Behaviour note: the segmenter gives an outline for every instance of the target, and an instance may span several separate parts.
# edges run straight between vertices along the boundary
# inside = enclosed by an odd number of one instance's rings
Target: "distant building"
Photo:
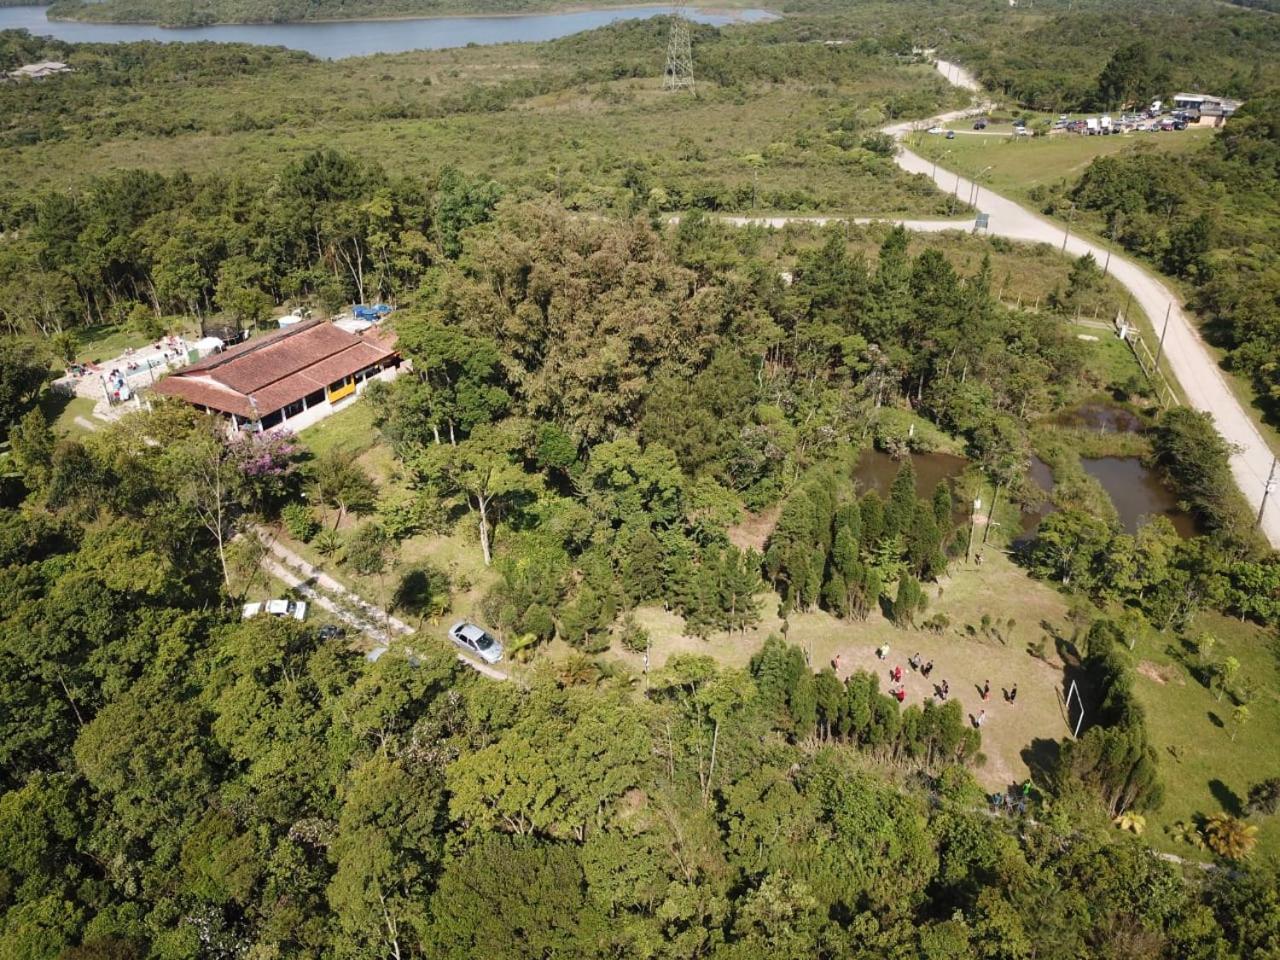
[[[1190,93],[1176,93],[1173,99],[1173,108],[1186,114],[1188,122],[1201,126],[1219,127],[1243,105],[1243,101],[1209,95]]]
[[[319,421],[359,393],[368,380],[393,378],[401,362],[390,334],[378,326],[356,336],[324,320],[306,320],[256,338],[200,360],[160,380],[153,389],[158,394],[182,399],[203,411],[227,416],[233,428],[266,431],[281,427],[298,430]]]
[[[8,76],[15,80],[37,80],[72,71],[71,67],[64,63],[56,61],[44,61],[23,66],[15,70],[9,72]]]

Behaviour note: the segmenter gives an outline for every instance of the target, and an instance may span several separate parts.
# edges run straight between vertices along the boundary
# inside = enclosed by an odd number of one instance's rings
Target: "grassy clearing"
[[[859,148],[861,138],[885,118],[879,107],[893,98],[927,92],[922,104],[951,104],[956,96],[928,66],[839,52],[857,66],[838,80],[704,83],[697,97],[672,96],[661,90],[663,41],[656,34],[631,78],[616,49],[586,49],[573,61],[557,45],[508,45],[460,50],[427,51],[334,63],[283,63],[273,69],[196,84],[143,84],[129,98],[110,97],[68,137],[0,150],[0,168],[16,186],[39,189],[82,183],[93,170],[137,168],[165,172],[183,169],[197,175],[233,171],[246,176],[270,175],[311,150],[334,147],[377,162],[391,173],[431,177],[449,165],[496,180],[518,194],[555,195],[580,210],[629,209],[638,193],[642,205],[652,189],[690,198],[708,208],[748,209],[757,194],[760,208],[830,209],[889,214],[942,213],[946,202],[896,168],[892,161]],[[579,43],[607,45],[611,32]],[[623,79],[603,79],[618,68]],[[171,122],[153,122],[159,111]]]
[[[1215,614],[1201,614],[1188,634],[1193,637],[1205,631],[1219,639],[1212,661],[1235,657],[1241,664],[1237,684],[1255,691],[1247,706],[1252,718],[1232,736],[1235,699],[1228,693],[1221,699],[1201,682],[1199,659],[1178,639],[1155,632],[1138,640],[1134,653],[1139,666],[1136,692],[1147,709],[1149,731],[1158,750],[1167,796],[1161,809],[1148,817],[1148,834],[1154,846],[1184,856],[1197,856],[1195,849],[1172,841],[1164,830],[1175,822],[1221,811],[1240,815],[1250,784],[1280,773],[1280,760],[1275,747],[1280,730],[1280,662],[1274,640],[1257,627]],[[1267,855],[1280,855],[1280,821],[1254,820],[1261,825],[1258,852]]]
[[[297,438],[313,456],[318,457],[336,449],[363,454],[377,443],[378,435],[373,423],[373,413],[370,404],[358,400],[316,424],[301,431]]]
[[[99,421],[93,420],[94,401],[85,397],[68,395],[47,389],[40,398],[39,407],[56,435],[61,437],[80,438],[93,432],[76,422],[76,418],[98,425]]]
[[[951,141],[937,135],[919,134],[911,138],[912,150],[970,178],[977,178],[982,185],[1014,199],[1033,202],[1032,191],[1039,187],[1047,187],[1078,178],[1095,158],[1147,151],[1186,153],[1196,149],[1214,135],[1211,129],[1191,129],[1187,131],[1087,137],[1067,134],[1019,139],[961,134]]]
[[[940,634],[897,628],[877,612],[864,622],[842,621],[821,612],[794,614],[784,623],[777,615],[777,595],[763,596],[763,619],[759,626],[743,634],[717,635],[706,641],[684,634],[681,619],[659,608],[640,608],[636,618],[653,636],[651,663],[658,670],[674,653],[707,654],[724,663],[744,667],[769,634],[778,633],[806,650],[815,666],[827,666],[838,653],[842,676],[861,668],[878,674],[883,690],[889,688],[888,669],[903,665],[908,704],[919,703],[933,695],[933,686],[947,679],[952,697],[960,702],[968,716],[985,709],[988,715],[982,731],[986,762],[976,775],[992,789],[1018,782],[1029,774],[1024,754],[1035,739],[1058,739],[1067,731],[1062,706],[1062,665],[1051,656],[1047,662],[1028,654],[1028,645],[1044,635],[1040,622],[1063,623],[1068,605],[1056,591],[1031,580],[999,552],[988,550],[982,567],[955,565],[940,587],[932,587],[928,614],[945,613],[953,624]],[[936,665],[929,681],[910,671],[905,662],[916,651]],[[982,615],[1016,622],[1013,628],[1001,630],[1003,641],[981,630]],[[636,671],[643,669],[641,657],[615,649],[608,655]],[[1005,702],[1001,692],[1018,684],[1016,707]],[[991,698],[984,704],[977,691],[987,679],[991,684]],[[884,663],[876,658],[875,649],[888,642],[891,654]]]

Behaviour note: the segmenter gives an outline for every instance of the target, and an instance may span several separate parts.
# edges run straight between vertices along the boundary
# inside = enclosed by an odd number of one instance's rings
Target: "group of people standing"
[[[906,686],[904,682],[904,671],[902,665],[896,665],[889,670],[890,687],[888,693],[900,703],[904,703],[906,698]],[[925,661],[919,651],[906,661],[913,672],[917,672],[927,680],[935,668],[932,660]],[[939,701],[945,703],[950,699],[950,684],[944,677],[939,684],[935,684],[933,696]],[[1018,689],[1016,681],[1011,687],[1003,691],[1004,701],[1011,705],[1016,704]],[[979,728],[987,721],[985,708],[969,718],[974,726]],[[977,689],[984,704],[989,700],[991,689],[990,680],[985,680],[982,686]],[[878,659],[885,661],[889,659],[890,648],[887,642],[880,645],[875,651]],[[833,669],[840,671],[842,658],[838,653],[831,661]]]

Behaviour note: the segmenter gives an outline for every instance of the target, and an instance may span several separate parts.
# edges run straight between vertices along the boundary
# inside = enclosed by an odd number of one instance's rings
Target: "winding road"
[[[1236,483],[1255,512],[1261,507],[1274,456],[1253,421],[1232,392],[1218,363],[1170,288],[1137,263],[1113,251],[1110,255],[1110,273],[1127,289],[1154,325],[1162,327],[1167,310],[1169,319],[1162,360],[1175,377],[1192,407],[1210,414],[1219,432],[1235,450],[1230,464]],[[940,190],[968,199],[973,190],[979,211],[989,215],[988,233],[1016,241],[1050,243],[1062,249],[1064,228],[1006,198],[910,151],[900,143],[910,131],[971,116],[983,108],[971,107],[922,120],[893,124],[883,130],[900,142],[896,162],[905,171],[930,177]],[[936,232],[974,229],[974,219],[962,220],[892,220],[913,231]],[[975,78],[957,64],[936,60],[936,69],[950,82],[980,96],[984,93]],[[849,220],[841,217],[729,217],[729,222],[780,227],[789,222],[823,223]],[[1271,545],[1280,549],[1280,489],[1268,505],[1261,528]],[[1108,256],[1105,248],[1073,234],[1067,238],[1065,252],[1074,258],[1090,252],[1099,262]],[[855,218],[854,222],[867,223],[876,218]]]

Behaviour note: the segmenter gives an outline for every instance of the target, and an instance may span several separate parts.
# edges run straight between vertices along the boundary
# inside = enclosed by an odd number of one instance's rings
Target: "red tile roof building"
[[[264,430],[303,419],[309,424],[331,411],[334,404],[354,394],[365,381],[400,364],[392,334],[375,327],[363,335],[351,334],[326,321],[310,320],[269,333],[198,361],[162,379],[154,388],[157,393],[186,400],[200,409],[227,415],[235,427],[255,422]]]

